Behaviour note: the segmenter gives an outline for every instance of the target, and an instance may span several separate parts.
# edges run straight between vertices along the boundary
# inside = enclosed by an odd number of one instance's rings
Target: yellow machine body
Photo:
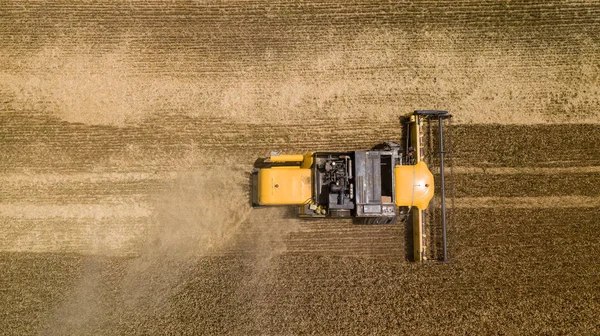
[[[269,162],[290,163],[289,165],[261,169],[258,173],[258,201],[260,205],[297,205],[310,203],[312,195],[312,179],[311,168],[313,159],[312,152],[307,154],[277,155],[269,157]],[[415,207],[421,210],[426,209],[434,194],[434,177],[424,162],[419,162],[415,165],[398,165],[394,167],[395,191],[395,205],[400,206]]]
[[[285,154],[281,155],[273,155],[268,158],[272,162],[300,162],[304,160],[304,155],[300,154]]]
[[[258,193],[258,200],[260,205],[295,205],[304,204],[310,201],[312,193],[311,186],[311,169],[296,167],[274,167],[261,169],[258,173],[259,188]]]
[[[414,165],[410,165],[396,166],[394,169],[395,185],[396,203],[397,206],[405,206],[410,207],[414,206],[421,210],[426,209],[430,201],[434,195],[434,178],[432,174],[425,163],[421,161]]]

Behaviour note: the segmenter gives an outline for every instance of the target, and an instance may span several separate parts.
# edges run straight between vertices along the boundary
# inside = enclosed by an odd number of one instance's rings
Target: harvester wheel
[[[355,224],[374,225],[398,224],[397,223],[397,219],[398,220],[397,216],[393,216],[395,217],[370,217],[356,218]]]
[[[330,209],[330,211],[329,212],[331,217],[351,217],[351,211],[346,209]]]

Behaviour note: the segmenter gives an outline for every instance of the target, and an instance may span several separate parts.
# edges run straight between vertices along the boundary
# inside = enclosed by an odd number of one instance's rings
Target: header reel
[[[413,240],[413,261],[448,261],[447,243],[446,175],[445,155],[450,153],[445,151],[444,128],[444,121],[448,119],[448,127],[451,127],[451,115],[447,111],[435,110],[417,110],[402,119],[405,126],[405,151],[406,155],[404,164],[413,165],[423,161],[431,168],[436,180],[436,192],[431,204],[426,210],[421,210],[415,207],[409,207],[409,216],[412,220]],[[432,168],[436,166],[438,167],[437,172]],[[437,132],[437,139],[433,134]],[[452,189],[451,178],[449,184]]]

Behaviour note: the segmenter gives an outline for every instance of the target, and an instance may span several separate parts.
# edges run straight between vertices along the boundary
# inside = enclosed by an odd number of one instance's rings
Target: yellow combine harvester
[[[446,243],[446,211],[445,202],[443,120],[452,117],[445,111],[418,110],[403,118],[405,129],[405,148],[394,142],[388,142],[378,145],[371,149],[345,152],[313,152],[295,155],[282,155],[274,152],[270,157],[258,161],[253,172],[252,205],[256,207],[278,205],[297,205],[299,217],[319,218],[328,217],[351,217],[360,224],[395,224],[399,216],[412,219],[413,231],[414,261],[422,261],[427,259],[426,248],[426,211],[436,189],[440,192],[441,208],[441,219],[443,231],[443,260],[447,260]],[[425,160],[423,124],[434,120],[439,121],[439,188],[434,188],[434,177]]]

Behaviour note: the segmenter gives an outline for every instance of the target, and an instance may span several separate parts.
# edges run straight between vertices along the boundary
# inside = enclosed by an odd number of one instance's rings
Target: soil
[[[600,311],[600,146],[600,6],[594,2],[453,1],[449,2],[269,1],[192,2],[103,0],[88,2],[5,1],[0,4],[0,315],[0,334],[273,334],[432,334],[599,334]],[[406,224],[361,227],[348,220],[299,220],[288,207],[250,209],[249,176],[254,160],[275,149],[294,154],[314,150],[353,150],[401,138],[400,116],[415,109],[448,109],[454,116],[450,135],[455,200],[451,203],[448,263],[410,263]]]

